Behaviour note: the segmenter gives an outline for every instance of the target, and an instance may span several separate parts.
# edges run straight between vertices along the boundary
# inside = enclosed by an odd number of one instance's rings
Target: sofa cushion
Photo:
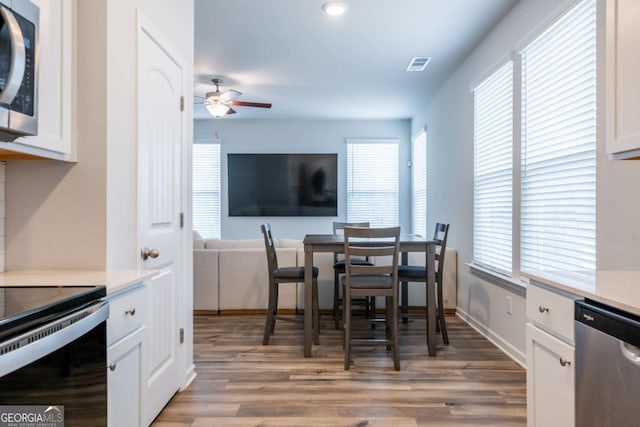
[[[205,241],[205,249],[219,249],[217,250],[225,249],[261,249],[265,250],[265,245],[263,239],[254,239],[232,240],[226,240],[213,239]]]
[[[303,249],[303,244],[301,240],[282,238],[284,239],[278,239],[276,243],[276,246],[282,248],[288,248]]]

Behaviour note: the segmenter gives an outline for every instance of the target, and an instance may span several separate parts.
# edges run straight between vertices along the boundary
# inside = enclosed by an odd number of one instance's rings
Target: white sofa
[[[194,231],[194,309],[200,311],[263,310],[267,308],[268,298],[268,274],[265,248],[263,239],[231,240],[203,239]],[[314,254],[314,265],[319,268],[319,301],[321,310],[331,310],[333,305],[333,255],[329,253]],[[447,248],[444,284],[445,309],[455,309],[457,300],[457,252],[451,248]],[[304,266],[304,254],[302,242],[298,240],[280,239],[275,241],[279,266]],[[293,309],[303,307],[303,283],[281,286],[278,308]],[[424,306],[425,300],[424,285],[409,284],[409,301],[411,306]],[[420,264],[424,265],[424,254],[412,253],[409,258],[409,263],[415,265]]]

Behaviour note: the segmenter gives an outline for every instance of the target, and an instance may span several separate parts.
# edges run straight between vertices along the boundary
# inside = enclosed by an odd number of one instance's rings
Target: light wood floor
[[[312,358],[303,358],[301,325],[279,321],[269,346],[261,346],[265,316],[247,315],[195,316],[194,321],[194,356],[197,378],[186,391],[176,394],[154,423],[153,427],[204,426],[254,427],[369,426],[526,426],[525,370],[454,315],[446,316],[451,344],[445,347],[438,336],[438,357],[427,357],[424,320],[412,319],[408,325],[400,325],[401,372],[393,371],[391,355],[384,347],[355,347],[352,351],[352,365],[350,371],[343,371],[343,353],[339,331],[334,330],[330,317],[323,317],[319,347],[314,345]]]

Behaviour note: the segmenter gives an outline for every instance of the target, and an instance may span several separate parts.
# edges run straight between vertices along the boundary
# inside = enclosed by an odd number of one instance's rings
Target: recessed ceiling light
[[[324,4],[323,3],[322,8],[325,13],[332,16],[336,16],[344,14],[348,8],[347,4],[343,2],[328,2]]]

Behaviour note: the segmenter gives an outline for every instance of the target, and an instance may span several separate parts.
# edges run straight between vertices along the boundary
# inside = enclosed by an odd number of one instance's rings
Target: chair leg
[[[408,322],[408,282],[404,281],[402,282],[401,283],[401,298],[402,310],[401,310],[403,317],[402,315],[402,320],[403,324],[407,324]]]
[[[437,283],[437,314],[443,339],[443,343],[448,346],[449,342],[448,335],[446,327],[444,312],[443,293],[441,283]]]
[[[320,328],[319,313],[318,290],[317,278],[316,280],[314,277],[312,286],[313,288],[313,298],[312,302],[313,308],[313,316],[314,328],[313,326],[314,334],[314,344],[319,346],[319,332]]]
[[[270,284],[269,291],[269,299],[268,306],[267,315],[263,340],[263,345],[268,345],[270,336],[273,332],[275,323],[275,311],[274,313],[275,305],[275,300],[276,296],[274,287],[278,286],[275,284]]]
[[[393,356],[394,370],[399,371],[400,369],[400,356],[399,351],[398,328],[398,307],[396,299],[393,297],[390,298],[391,302],[390,307],[391,314],[390,318],[391,324],[391,337],[393,344]]]
[[[336,330],[339,329],[340,324],[339,317],[340,319],[339,306],[339,298],[340,300],[339,291],[339,276],[338,272],[334,268],[334,288],[333,309],[334,325]]]
[[[350,298],[347,297],[347,292],[343,292],[343,320],[344,330],[343,334],[344,338],[343,340],[344,350],[344,369],[349,371],[350,365],[350,358],[351,344],[350,340],[351,330],[351,303]]]

